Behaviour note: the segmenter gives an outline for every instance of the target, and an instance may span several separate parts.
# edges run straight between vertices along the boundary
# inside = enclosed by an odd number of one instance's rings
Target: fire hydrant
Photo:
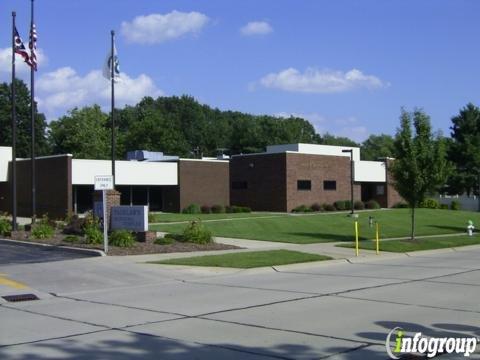
[[[473,232],[475,228],[473,224],[473,222],[474,221],[470,220],[468,222],[467,228],[467,232],[469,236],[472,236],[473,234]]]

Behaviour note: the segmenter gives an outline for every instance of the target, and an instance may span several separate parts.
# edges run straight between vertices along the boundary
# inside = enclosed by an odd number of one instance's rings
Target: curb
[[[30,246],[36,247],[35,246],[55,248],[61,250],[74,253],[88,254],[94,256],[103,257],[107,255],[102,250],[94,249],[79,248],[67,246],[62,246],[47,244],[30,242],[26,241],[7,239],[0,239],[0,243],[7,243],[19,245]]]

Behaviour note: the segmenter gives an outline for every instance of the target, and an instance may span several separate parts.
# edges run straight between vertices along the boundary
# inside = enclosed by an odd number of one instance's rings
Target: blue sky
[[[370,134],[395,133],[401,108],[421,107],[431,116],[433,127],[449,134],[450,118],[468,102],[479,103],[480,53],[479,1],[471,0],[361,0],[312,1],[302,0],[183,1],[121,0],[36,0],[36,19],[39,47],[43,56],[39,65],[36,90],[40,109],[51,121],[73,107],[99,103],[108,110],[108,83],[100,73],[108,49],[110,29],[115,29],[123,80],[117,87],[119,105],[134,104],[145,95],[177,95],[188,94],[211,106],[257,114],[287,115],[294,114],[310,119],[320,133],[327,131],[361,141]],[[9,53],[12,9],[17,11],[17,27],[26,42],[29,22],[29,0],[3,0],[0,4],[0,81],[8,80],[10,76]],[[19,77],[29,79],[26,66],[18,62]]]

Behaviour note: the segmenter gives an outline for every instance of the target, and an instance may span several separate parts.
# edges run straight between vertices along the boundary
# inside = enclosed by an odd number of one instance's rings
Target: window
[[[336,190],[336,181],[329,180],[325,180],[323,183],[323,186],[324,190]]]
[[[311,190],[311,180],[297,180],[297,190],[304,190],[308,191]]]
[[[232,189],[236,190],[247,189],[248,187],[248,183],[245,181],[233,181],[232,184]]]
[[[376,195],[384,195],[385,193],[385,189],[384,185],[377,185],[376,188]]]

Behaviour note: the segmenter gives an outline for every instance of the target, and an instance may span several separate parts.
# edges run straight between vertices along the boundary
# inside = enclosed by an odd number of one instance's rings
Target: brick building
[[[235,155],[229,160],[219,159],[182,159],[157,153],[150,153],[154,159],[143,161],[116,161],[116,188],[121,194],[121,205],[148,205],[151,211],[177,212],[193,203],[201,205],[243,205],[258,211],[276,211],[287,212],[300,205],[311,205],[315,203],[332,203],[338,200],[350,200],[350,154],[341,150],[351,150],[354,163],[354,199],[364,201],[375,199],[384,207],[391,207],[401,199],[393,188],[384,162],[360,161],[360,148],[354,148],[307,144],[269,145],[264,153],[241,155]],[[53,217],[63,217],[68,214],[79,213],[92,209],[94,176],[110,174],[112,163],[108,160],[75,159],[68,154],[36,158],[36,171],[37,215],[47,213]],[[30,159],[17,159],[17,204],[19,216],[31,216],[31,206]],[[11,147],[0,147],[0,211],[11,211]]]
[[[387,174],[386,163],[378,161],[360,161],[360,148],[305,144],[282,145],[268,146],[265,153],[238,155],[233,156],[230,162],[230,175],[231,183],[230,202],[237,205],[248,206],[254,210],[263,211],[276,211],[287,212],[300,205],[305,205],[309,206],[315,203],[332,203],[338,200],[349,200],[351,192],[351,172],[350,153],[345,153],[341,150],[352,150],[352,157],[354,164],[354,200],[367,201],[373,199],[379,202],[382,207],[391,207],[401,199],[391,184],[391,179]]]

